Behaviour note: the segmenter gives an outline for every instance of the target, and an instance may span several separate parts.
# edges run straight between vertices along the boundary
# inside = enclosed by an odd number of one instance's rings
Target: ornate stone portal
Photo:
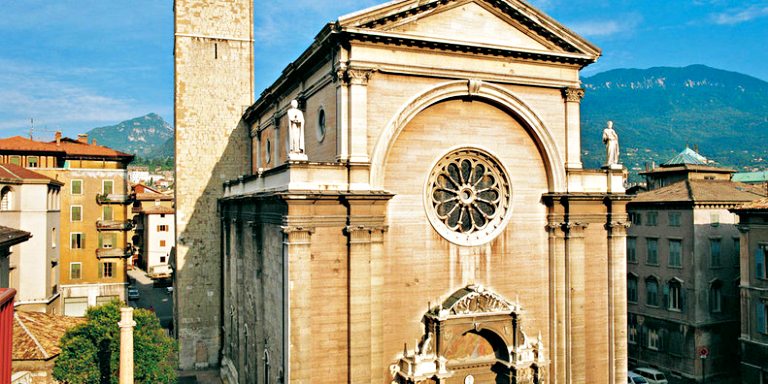
[[[522,309],[518,304],[509,302],[502,297],[478,285],[470,285],[455,292],[440,305],[430,308],[423,318],[424,334],[415,349],[410,352],[406,346],[398,362],[390,367],[392,383],[403,384],[434,383],[472,383],[477,382],[510,383],[539,383],[546,382],[545,376],[548,363],[540,336],[535,340],[530,340],[522,330]]]

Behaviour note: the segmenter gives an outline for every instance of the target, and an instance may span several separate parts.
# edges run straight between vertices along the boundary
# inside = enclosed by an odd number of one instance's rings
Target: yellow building
[[[64,314],[78,316],[83,315],[87,307],[108,301],[114,298],[124,299],[126,281],[126,257],[131,255],[126,233],[132,226],[127,216],[129,200],[127,177],[127,166],[134,156],[88,142],[87,135],[79,135],[77,140],[62,137],[58,132],[54,142],[40,142],[17,136],[0,140],[0,162],[20,165],[65,183],[61,193],[60,256],[61,274],[60,278],[61,296],[64,301]]]

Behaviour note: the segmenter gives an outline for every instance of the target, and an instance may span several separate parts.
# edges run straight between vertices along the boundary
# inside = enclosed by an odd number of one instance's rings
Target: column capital
[[[631,226],[631,222],[621,221],[611,221],[604,225],[605,229],[611,233],[609,234],[615,235],[619,235],[623,236],[626,235],[626,230]]]
[[[589,223],[576,221],[568,222],[562,223],[562,229],[566,236],[570,238],[577,237],[583,237],[583,233],[585,229],[589,226]]]
[[[745,234],[749,232],[751,228],[750,226],[742,224],[737,224],[736,227],[739,232]]]
[[[562,89],[562,93],[563,97],[566,102],[571,102],[580,103],[583,98],[585,93],[584,89],[580,88],[575,88],[570,87]]]
[[[311,234],[314,233],[315,229],[314,227],[306,226],[287,225],[285,226],[281,226],[282,231],[286,234],[301,233],[307,233]]]
[[[365,68],[350,67],[346,71],[346,77],[350,85],[367,85],[369,79],[374,71],[373,69]]]
[[[344,232],[347,234],[351,234],[355,232],[364,231],[369,233],[377,231],[385,232],[389,229],[387,225],[377,225],[357,224],[349,225],[344,228]]]

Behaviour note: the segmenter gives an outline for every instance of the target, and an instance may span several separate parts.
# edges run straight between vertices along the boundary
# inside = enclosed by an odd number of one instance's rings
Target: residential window
[[[679,227],[680,225],[680,221],[681,213],[679,212],[669,212],[668,215],[669,226],[674,227]]]
[[[10,163],[16,165],[21,165],[21,160],[20,156],[16,155],[13,155],[9,157]]]
[[[169,226],[167,225],[158,225],[157,227],[157,231],[160,232],[167,232],[169,230]]]
[[[628,342],[631,344],[636,344],[637,338],[637,325],[635,324],[628,324]]]
[[[710,312],[717,313],[722,312],[722,283],[718,280],[711,283],[709,291],[709,300]]]
[[[167,262],[166,261],[166,256],[161,256],[160,258],[160,262],[163,263]]]
[[[72,262],[74,263],[70,263],[70,279],[72,280],[76,280],[81,279],[81,268],[82,266],[80,262]]]
[[[682,267],[682,244],[681,240],[669,240],[669,259],[668,263],[670,267]]]
[[[664,293],[666,305],[669,310],[676,311],[682,311],[682,287],[680,282],[676,280],[671,280],[665,287],[665,291]]]
[[[29,168],[36,168],[40,165],[38,165],[39,158],[36,156],[28,156],[27,159],[27,163]]]
[[[113,233],[103,233],[101,234],[100,235],[100,248],[113,248],[115,243],[115,234]]]
[[[638,281],[637,276],[630,274],[627,278],[627,301],[633,303],[637,302],[638,294]]]
[[[82,206],[78,205],[72,205],[70,209],[70,214],[72,223],[73,222],[77,222],[82,221]]]
[[[85,247],[85,235],[82,233],[71,233],[70,236],[71,242],[70,240],[71,248],[72,249],[81,249]]]
[[[721,239],[710,239],[710,263],[711,267],[715,268],[717,267],[721,267]]]
[[[647,264],[658,265],[658,239],[650,238],[646,240],[647,255],[646,262]]]
[[[112,206],[108,205],[105,205],[101,207],[103,208],[102,219],[105,220],[112,220],[113,218],[113,210]]]
[[[651,211],[647,212],[647,225],[650,226],[656,226],[657,224],[658,212],[654,211]]]
[[[768,306],[765,302],[759,301],[756,304],[756,326],[757,332],[765,334],[767,332],[768,326],[766,323],[768,319]]]
[[[165,247],[166,245],[166,240],[160,240],[159,243],[160,243],[160,247]]]
[[[634,212],[630,212],[629,214],[629,218],[632,224],[635,225],[641,225],[642,223],[642,215],[639,213]]]
[[[115,263],[113,262],[104,262],[100,264],[99,274],[99,278],[110,278],[114,277],[115,267]]]
[[[755,254],[755,268],[756,278],[762,279],[766,279],[768,275],[766,268],[765,256],[768,250],[768,245],[762,244],[757,247]]]
[[[658,306],[658,280],[652,277],[647,279],[646,280],[646,304],[649,306]]]
[[[56,238],[56,229],[54,226],[51,231],[51,246],[52,248],[56,248],[56,243],[57,245]]]
[[[647,344],[649,349],[655,350],[659,350],[659,338],[657,330],[649,328],[647,334]]]
[[[740,264],[740,238],[733,238],[733,244],[734,264],[738,267]]]
[[[83,191],[82,187],[83,183],[82,180],[71,180],[71,194],[74,195],[82,195]]]
[[[634,237],[628,237],[626,241],[627,243],[627,261],[632,263],[636,263],[637,262],[636,251],[636,238]]]
[[[111,180],[103,180],[102,186],[103,186],[102,190],[102,194],[107,195],[112,194],[113,192],[113,181]]]

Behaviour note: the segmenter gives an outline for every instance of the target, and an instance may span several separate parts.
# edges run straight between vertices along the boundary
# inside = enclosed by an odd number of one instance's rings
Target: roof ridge
[[[18,314],[19,313],[14,313],[14,317],[17,321],[20,326],[27,334],[33,341],[46,359],[50,358],[50,356],[45,349],[34,335],[24,324]]]

